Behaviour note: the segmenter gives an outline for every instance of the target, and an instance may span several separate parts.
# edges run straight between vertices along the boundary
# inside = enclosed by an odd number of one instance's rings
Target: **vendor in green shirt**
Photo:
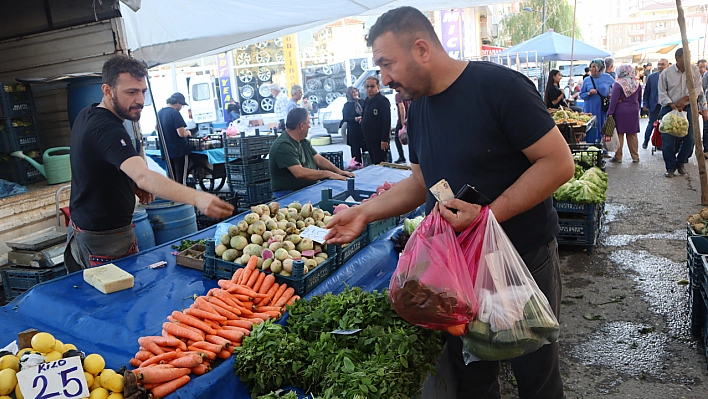
[[[310,127],[310,120],[309,113],[304,108],[295,108],[287,114],[285,132],[278,137],[272,146],[269,153],[269,163],[271,178],[271,186],[276,199],[316,183],[320,180],[325,179],[345,180],[355,176],[353,173],[339,169],[328,160],[317,153],[307,138]]]

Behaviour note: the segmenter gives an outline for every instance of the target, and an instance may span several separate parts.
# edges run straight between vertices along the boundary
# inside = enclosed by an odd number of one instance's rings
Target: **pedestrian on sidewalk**
[[[580,98],[584,100],[583,107],[583,112],[593,114],[596,118],[594,135],[590,134],[586,135],[586,142],[591,143],[598,143],[601,138],[600,132],[606,119],[607,109],[603,109],[602,103],[603,99],[610,96],[611,88],[614,83],[614,78],[604,72],[605,68],[604,61],[599,58],[591,61],[590,68],[590,77],[584,80],[580,92]]]
[[[347,101],[344,105],[342,110],[343,120],[346,124],[347,133],[346,136],[346,141],[350,148],[351,157],[360,165],[363,165],[362,154],[362,150],[364,147],[364,137],[361,126],[361,122],[364,105],[364,100],[360,98],[357,88],[353,86],[349,86],[346,90],[346,95]]]
[[[689,124],[688,133],[685,137],[677,137],[667,133],[662,133],[662,153],[666,168],[665,177],[669,178],[674,177],[676,171],[683,176],[686,172],[685,165],[692,154],[694,145],[692,111],[699,110],[698,104],[691,104],[688,92],[688,85],[692,83],[697,94],[702,92],[701,77],[697,65],[688,65],[692,68],[693,76],[693,82],[686,82],[683,48],[679,48],[675,53],[676,63],[663,71],[660,76],[658,86],[659,102],[662,106],[659,116],[659,121],[665,115],[674,110],[686,112]],[[701,109],[706,109],[703,103]],[[700,100],[705,101],[702,95]]]
[[[669,64],[667,58],[661,58],[658,62],[656,71],[648,75],[645,79],[646,80],[643,97],[643,107],[649,115],[649,120],[645,132],[642,148],[647,149],[653,130],[654,123],[658,118],[661,108],[661,104],[658,103],[658,81],[661,73]]]
[[[631,65],[625,64],[618,67],[618,77],[613,85],[608,116],[612,116],[615,120],[618,137],[620,145],[614,156],[609,162],[622,163],[624,141],[626,136],[627,143],[633,162],[635,163],[639,162],[638,145],[638,140],[637,135],[639,131],[641,85],[638,80]]]
[[[399,132],[406,127],[406,121],[408,113],[408,109],[410,105],[411,101],[409,100],[403,100],[400,95],[400,93],[396,93],[395,98],[397,106],[398,116],[398,120],[395,131],[394,137],[396,146],[399,155],[395,163],[400,164],[407,162],[405,156],[403,149],[403,145],[408,143],[403,143],[399,135]]]

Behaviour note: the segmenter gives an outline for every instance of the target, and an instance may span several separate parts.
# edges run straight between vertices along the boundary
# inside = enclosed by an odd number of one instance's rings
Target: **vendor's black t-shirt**
[[[564,98],[556,104],[553,104],[553,100],[555,100],[563,93],[561,89],[556,86],[552,86],[549,91],[549,93],[545,99],[545,103],[547,108],[559,108],[560,106],[569,107],[566,102]]]
[[[70,158],[72,176],[70,206],[71,218],[75,225],[84,230],[93,231],[104,231],[125,227],[131,223],[135,204],[135,198],[133,182],[124,172],[120,170],[120,166],[125,160],[138,155],[132,144],[131,138],[123,126],[121,119],[105,108],[100,108],[95,103],[79,112],[72,128]]]
[[[186,124],[179,111],[171,107],[165,107],[158,112],[158,116],[163,130],[164,138],[170,158],[176,158],[183,157],[190,154],[191,150],[186,137],[180,137],[177,132],[177,129],[181,127],[186,127]]]
[[[521,151],[533,144],[551,130],[555,125],[533,83],[525,76],[508,68],[487,62],[470,62],[459,78],[442,93],[432,96],[427,96],[411,103],[408,116],[409,149],[411,162],[420,165],[426,186],[429,188],[443,178],[449,182],[453,191],[457,192],[464,184],[469,184],[493,201],[509,187],[532,165]],[[523,254],[551,241],[559,231],[556,213],[552,205],[552,198],[548,197],[545,201],[525,212],[504,222],[502,226],[519,252]],[[436,200],[428,191],[426,213],[431,212]]]

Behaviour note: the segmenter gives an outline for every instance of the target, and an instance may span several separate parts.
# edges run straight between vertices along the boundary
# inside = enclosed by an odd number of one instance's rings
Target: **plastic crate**
[[[0,179],[2,179],[24,185],[32,184],[46,179],[44,175],[42,175],[40,171],[23,159],[12,157],[11,161],[0,163]],[[37,157],[33,159],[41,164],[42,162],[42,157]]]
[[[9,153],[22,150],[34,150],[40,148],[39,132],[33,118],[18,118],[14,119],[6,119],[0,123],[0,136],[2,137],[0,141],[0,152],[5,153]],[[12,126],[19,121],[30,124],[27,126]]]
[[[338,151],[336,152],[319,152],[320,155],[331,162],[332,164],[338,168],[343,170],[344,168],[343,157],[343,153],[342,151]]]
[[[276,139],[276,135],[266,135],[262,136],[257,133],[256,136],[246,136],[243,132],[240,137],[226,137],[224,134],[224,141],[225,157],[227,160],[237,158],[250,160],[252,158],[268,155],[270,148]]]
[[[319,265],[314,269],[301,277],[287,276],[283,276],[279,274],[274,274],[276,282],[280,284],[286,284],[294,289],[297,295],[303,296],[310,292],[319,284],[330,276],[333,272],[337,270],[339,265],[337,261],[336,257],[329,257],[327,260]],[[206,261],[203,275],[207,278],[230,279],[235,271],[246,266],[238,263],[225,261],[219,258],[214,255],[215,245],[215,240],[207,240]]]
[[[340,245],[336,245],[335,247],[337,254],[338,263],[340,266],[343,265],[357,253],[369,243],[367,241],[368,237],[365,231],[360,237],[345,246]]]
[[[240,185],[242,186],[270,180],[270,171],[269,162],[265,160],[259,160],[255,162],[243,164],[242,163],[230,162],[226,164],[226,171],[229,183],[232,187]]]
[[[273,196],[270,181],[266,181],[258,183],[243,186],[239,185],[231,186],[231,191],[236,194],[237,194],[239,207],[244,207],[247,205],[252,205],[266,203],[271,201]]]
[[[47,269],[42,269],[11,267],[0,269],[5,295],[5,299],[9,302],[39,283],[49,281],[67,274],[66,266],[63,265]]]
[[[225,219],[221,219],[213,218],[203,214],[196,206],[195,209],[196,221],[198,230],[202,230],[212,226],[224,220]],[[238,214],[238,197],[232,193],[228,192],[220,192],[212,194],[216,195],[224,201],[234,206],[234,210],[232,216]]]
[[[592,253],[600,232],[601,220],[601,210],[603,207],[597,206],[592,214],[588,214],[583,219],[575,218],[567,219],[559,218],[560,230],[557,237],[557,241],[559,245],[574,245],[587,247],[588,254]]]
[[[594,166],[598,167],[604,171],[605,169],[605,162],[602,156],[602,150],[592,150],[588,149],[589,145],[583,145],[571,146],[571,151],[577,164],[581,165],[584,169],[588,169]]]
[[[370,243],[372,242],[388,231],[394,228],[398,223],[398,217],[393,217],[391,218],[385,219],[373,222],[367,225],[366,232],[367,238],[367,242]]]
[[[704,278],[704,269],[701,257],[704,255],[708,255],[708,238],[705,236],[691,236],[687,238],[687,264],[689,271],[689,278],[692,283],[703,280]]]
[[[12,118],[24,116],[30,116],[34,111],[34,106],[31,92],[28,86],[19,83],[10,85],[4,84],[0,84],[0,117],[7,118]]]

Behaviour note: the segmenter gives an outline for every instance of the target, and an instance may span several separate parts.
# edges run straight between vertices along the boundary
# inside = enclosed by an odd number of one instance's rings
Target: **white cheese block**
[[[119,291],[132,288],[134,285],[134,277],[112,263],[101,266],[83,270],[83,277],[86,282],[103,293],[108,294]]]

